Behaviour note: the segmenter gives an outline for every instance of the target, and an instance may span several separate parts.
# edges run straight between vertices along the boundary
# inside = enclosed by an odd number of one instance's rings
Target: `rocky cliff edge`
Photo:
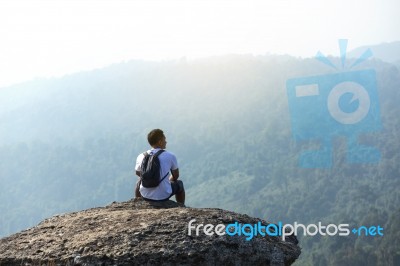
[[[172,201],[160,202],[149,202],[142,200],[133,200],[125,202],[115,202],[107,206],[67,214],[57,215],[45,220],[36,226],[0,240],[0,265],[290,265],[300,256],[300,248],[295,237],[291,236],[283,242],[279,236],[256,236],[250,240],[246,240],[246,235],[234,236],[213,234],[209,236],[203,232],[201,226],[197,237],[195,229],[199,224],[226,225],[237,222],[243,224],[256,224],[260,222],[264,225],[269,225],[266,221],[229,211],[211,208],[189,208]],[[191,235],[188,235],[188,224],[193,218]]]

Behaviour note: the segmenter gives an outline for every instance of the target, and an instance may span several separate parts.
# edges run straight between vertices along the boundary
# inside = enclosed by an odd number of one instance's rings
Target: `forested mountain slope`
[[[385,237],[299,237],[302,250],[301,259],[295,264],[336,265],[366,265],[368,261],[383,265],[393,262],[399,255],[400,196],[398,192],[400,187],[400,130],[399,126],[400,76],[398,67],[378,60],[366,61],[356,69],[376,69],[382,129],[378,132],[361,136],[363,141],[378,148],[382,158],[378,164],[349,164],[345,161],[346,137],[334,138],[334,161],[330,169],[303,169],[298,166],[298,155],[308,144],[297,143],[292,138],[286,83],[288,78],[328,74],[337,72],[313,59],[300,59],[288,56],[240,56],[232,55],[204,59],[157,62],[131,61],[88,72],[83,72],[57,79],[39,80],[0,89],[0,235],[4,236],[33,225],[52,214],[104,205],[109,202],[127,200],[133,196],[133,186],[136,180],[133,171],[135,157],[147,148],[146,133],[153,128],[162,128],[166,133],[169,149],[177,155],[180,164],[181,176],[187,190],[187,205],[195,207],[217,207],[244,213],[274,222],[329,223],[348,223],[353,226],[368,225],[382,225],[385,231]],[[340,59],[330,58],[339,65]]]

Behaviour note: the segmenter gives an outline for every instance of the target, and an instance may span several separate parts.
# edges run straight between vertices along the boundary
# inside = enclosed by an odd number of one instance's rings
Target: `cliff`
[[[36,226],[0,240],[0,265],[181,265],[290,265],[300,256],[300,249],[294,236],[289,237],[283,242],[280,237],[256,236],[248,241],[244,235],[238,236],[219,235],[215,234],[208,236],[200,227],[199,236],[195,235],[196,231],[195,227],[200,224],[225,225],[235,222],[253,224],[261,223],[267,225],[265,221],[229,211],[218,209],[200,209],[186,207],[172,201],[160,203],[149,202],[142,200],[132,200],[127,202],[113,203],[107,206],[61,215],[57,215],[43,221]],[[194,219],[192,234],[188,236],[188,223]]]

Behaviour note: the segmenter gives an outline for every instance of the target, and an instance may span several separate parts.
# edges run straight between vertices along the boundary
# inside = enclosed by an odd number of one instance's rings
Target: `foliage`
[[[181,176],[187,190],[187,205],[197,207],[219,207],[260,217],[272,222],[331,223],[348,223],[352,225],[382,225],[386,236],[379,238],[354,237],[301,237],[302,256],[297,265],[389,265],[399,257],[400,202],[399,125],[400,76],[398,67],[378,61],[368,61],[366,67],[375,68],[377,73],[383,128],[381,132],[362,136],[361,141],[378,147],[383,155],[379,164],[362,164],[352,165],[345,162],[346,139],[342,137],[334,140],[334,166],[330,169],[302,169],[297,166],[298,153],[310,143],[296,143],[292,140],[285,84],[287,78],[330,73],[331,69],[323,67],[314,59],[298,59],[287,56],[236,56],[232,55],[191,61],[184,60],[158,63],[135,61],[118,64],[104,69],[67,76],[60,79],[39,80],[0,89],[0,212],[0,235],[4,236],[34,225],[43,219],[60,212],[68,212],[130,199],[136,179],[133,169],[136,156],[147,148],[146,135],[150,129],[161,128],[166,132],[169,149],[178,156]]]

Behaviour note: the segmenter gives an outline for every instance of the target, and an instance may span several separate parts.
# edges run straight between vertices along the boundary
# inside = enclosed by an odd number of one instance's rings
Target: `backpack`
[[[161,172],[160,161],[158,157],[165,150],[160,150],[154,154],[148,154],[147,152],[143,153],[144,157],[140,167],[141,174],[141,178],[142,186],[146,188],[151,188],[156,187],[168,176],[169,172],[163,177],[160,176]]]

